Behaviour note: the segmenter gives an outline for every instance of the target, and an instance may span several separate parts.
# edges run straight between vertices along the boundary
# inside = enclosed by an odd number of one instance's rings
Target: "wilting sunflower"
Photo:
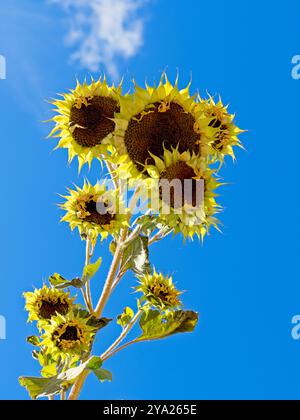
[[[182,233],[185,238],[189,237],[191,238],[195,235],[203,238],[208,231],[211,225],[218,226],[218,221],[214,216],[220,208],[215,199],[216,195],[215,190],[221,185],[216,178],[214,170],[208,167],[206,159],[189,152],[180,153],[178,148],[171,151],[165,149],[163,157],[161,159],[153,155],[154,165],[148,165],[147,170],[149,175],[153,180],[151,187],[150,207],[154,210],[159,213],[160,222],[173,229],[175,233]]]
[[[60,357],[63,359],[69,356],[79,356],[89,351],[96,331],[95,327],[89,325],[89,318],[81,318],[78,314],[76,315],[71,312],[67,316],[59,315],[51,319],[50,323],[44,326],[44,332],[40,346],[44,348],[47,354],[51,354],[54,359]]]
[[[41,289],[37,289],[33,292],[23,293],[26,301],[25,309],[29,312],[29,316],[28,321],[50,321],[51,318],[59,314],[61,315],[65,315],[71,311],[73,304],[75,298],[71,298],[69,292],[65,292],[54,288],[50,288],[45,285]]]
[[[213,137],[205,149],[207,154],[211,155],[214,161],[218,160],[223,162],[224,156],[229,155],[235,160],[235,157],[233,148],[236,146],[243,147],[238,137],[238,135],[244,132],[244,130],[239,129],[234,122],[235,115],[230,114],[228,111],[228,106],[224,106],[220,98],[217,104],[211,96],[208,100],[202,100],[201,97],[199,106],[206,117],[209,118],[209,127],[214,130]]]
[[[49,136],[61,138],[56,148],[64,148],[68,149],[69,159],[70,163],[76,155],[78,157],[79,169],[86,163],[91,164],[93,158],[101,159],[101,156],[107,156],[115,127],[114,116],[121,109],[119,104],[121,92],[121,85],[117,87],[109,87],[105,78],[97,81],[92,80],[91,84],[77,82],[76,88],[68,93],[62,95],[63,99],[52,102],[55,107],[56,116],[51,121],[55,121],[55,126]]]
[[[74,190],[69,189],[70,196],[62,196],[67,200],[60,207],[67,212],[61,220],[69,223],[72,231],[77,227],[81,235],[86,235],[95,240],[99,234],[104,240],[109,234],[113,235],[118,233],[122,227],[127,226],[128,222],[126,211],[120,198],[118,191],[106,189],[105,185],[98,183],[93,187],[89,182],[85,181],[82,189],[78,187]]]
[[[189,93],[190,84],[184,90],[179,90],[177,81],[174,87],[164,74],[157,88],[146,86],[146,90],[137,86],[134,94],[121,99],[120,113],[116,115],[115,147],[117,151],[115,159],[119,166],[119,174],[121,178],[131,178],[135,179],[142,178],[147,166],[154,164],[153,155],[162,158],[164,153],[164,149],[178,148],[181,153],[187,151],[197,154],[201,154],[202,144],[209,144],[213,131],[209,125],[210,120],[205,116],[195,100]]]
[[[174,285],[172,277],[164,276],[163,274],[155,272],[152,274],[147,274],[139,278],[140,282],[138,287],[136,287],[136,291],[143,293],[143,297],[150,305],[155,307],[160,310],[175,309],[182,305],[179,297],[183,292],[178,291]]]

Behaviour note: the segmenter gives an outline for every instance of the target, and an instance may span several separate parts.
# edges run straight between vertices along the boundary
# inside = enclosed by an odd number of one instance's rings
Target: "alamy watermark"
[[[6,338],[6,320],[4,316],[0,315],[0,340],[5,340]]]
[[[7,69],[6,62],[6,58],[2,55],[0,55],[0,80],[5,80],[6,78],[6,67]]]
[[[292,325],[294,325],[292,329],[291,335],[294,340],[300,340],[300,315],[295,315],[292,319]]]
[[[300,55],[295,55],[292,59],[292,64],[295,66],[293,66],[291,74],[293,79],[295,80],[299,80],[300,78]]]
[[[205,216],[204,206],[205,196],[205,181],[202,179],[197,180],[191,179],[174,179],[170,181],[166,179],[159,180],[151,180],[151,189],[145,180],[141,180],[136,182],[133,189],[126,181],[121,181],[120,191],[123,200],[119,200],[119,196],[104,195],[99,198],[96,206],[98,214],[126,214],[129,207],[132,215],[138,215],[149,214],[149,212],[164,215],[174,214],[179,215],[184,215],[187,217],[186,221],[190,220],[188,216],[193,217],[193,223],[196,225],[202,223]],[[104,179],[97,182],[101,185],[105,185],[109,192],[111,185],[111,180]],[[138,192],[134,201],[134,191]]]

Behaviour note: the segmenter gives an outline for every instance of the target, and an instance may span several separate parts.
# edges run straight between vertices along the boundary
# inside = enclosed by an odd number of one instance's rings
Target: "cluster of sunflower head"
[[[90,351],[91,347],[97,328],[95,323],[91,316],[84,310],[80,309],[78,305],[74,304],[75,298],[70,297],[70,293],[56,288],[44,285],[41,289],[37,289],[32,292],[23,293],[27,304],[25,307],[29,314],[28,321],[31,322],[36,321],[40,335],[37,337],[30,337],[30,342],[40,348],[35,354],[41,364],[49,374],[53,375],[57,372],[48,370],[50,365],[55,370],[60,362],[70,364],[75,363],[86,353]]]
[[[67,148],[70,162],[77,156],[80,170],[85,163],[90,165],[94,159],[107,162],[114,171],[114,176],[132,186],[141,185],[144,193],[153,190],[153,186],[164,181],[179,181],[183,185],[186,180],[191,180],[192,191],[187,200],[183,195],[176,207],[172,191],[168,203],[168,211],[161,211],[165,204],[159,187],[158,200],[159,204],[155,203],[158,213],[159,221],[185,237],[204,236],[212,225],[217,227],[218,221],[215,216],[221,208],[216,201],[216,190],[220,185],[218,174],[226,156],[234,157],[234,146],[242,146],[238,137],[242,131],[234,124],[234,118],[220,100],[216,101],[211,97],[204,99],[198,94],[190,96],[190,85],[180,91],[177,80],[173,86],[164,73],[158,86],[141,88],[135,84],[134,92],[122,95],[122,86],[109,86],[106,79],[80,84],[73,90],[63,95],[61,100],[54,101],[56,114],[53,119],[55,126],[50,135],[59,138],[57,148]],[[71,228],[78,227],[81,234],[105,235],[118,229],[126,222],[127,217],[119,217],[113,212],[99,215],[95,204],[102,193],[99,188],[86,183],[83,188],[71,191],[63,208],[68,212],[64,219],[70,223]],[[194,205],[198,181],[203,181],[203,199],[200,206]]]

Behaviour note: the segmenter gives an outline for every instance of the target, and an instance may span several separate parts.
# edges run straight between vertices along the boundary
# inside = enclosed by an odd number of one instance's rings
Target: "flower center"
[[[163,157],[164,147],[170,151],[171,147],[178,148],[181,153],[187,150],[193,152],[199,153],[199,135],[194,131],[195,121],[194,117],[189,113],[185,112],[183,108],[178,104],[172,102],[162,113],[161,103],[156,103],[149,109],[149,113],[138,115],[130,121],[124,139],[128,154],[140,172],[144,170],[143,165],[153,163],[153,159],[149,156],[149,152],[159,157]]]
[[[221,122],[218,118],[214,118],[209,124],[210,127],[214,128],[219,129],[219,132],[217,134],[216,139],[213,143],[212,146],[219,151],[222,151],[224,145],[222,141],[223,135],[223,133],[227,130],[227,126]]]
[[[73,326],[67,326],[65,331],[60,337],[60,341],[64,340],[69,341],[75,341],[79,340],[78,330],[77,327]]]
[[[178,297],[177,299],[178,294],[175,290],[171,290],[170,288],[165,285],[159,283],[154,285],[150,286],[150,291],[155,297],[159,299],[165,304],[177,305],[179,302]]]
[[[210,127],[215,128],[219,128],[222,124],[222,123],[218,118],[214,118],[209,124]]]
[[[104,97],[98,96],[91,99],[87,99],[86,103],[82,103],[80,107],[75,105],[72,107],[70,117],[70,125],[74,127],[73,136],[74,140],[81,146],[90,148],[101,144],[102,140],[115,130],[115,123],[110,119],[114,118],[115,113],[120,109],[117,101],[109,97]]]
[[[97,207],[97,203],[94,201],[89,201],[86,205],[86,211],[91,214],[83,219],[88,222],[98,224],[96,225],[104,226],[108,225],[114,220],[115,220],[116,215],[111,213],[108,211],[99,213]],[[107,207],[107,204],[103,203],[103,209]]]
[[[169,291],[162,285],[154,285],[156,286],[151,286],[150,288],[151,294],[152,292],[155,296],[163,301],[165,301],[169,294]]]
[[[41,306],[39,310],[39,314],[41,318],[49,320],[53,316],[57,314],[55,313],[58,313],[62,315],[66,315],[69,310],[69,306],[66,302],[62,302],[60,298],[55,303],[50,301],[44,300],[42,302]]]
[[[197,206],[198,199],[200,191],[199,191],[199,183],[197,180],[193,179],[196,175],[193,169],[182,160],[171,165],[161,174],[160,187],[160,196],[162,200],[173,208],[177,208],[181,207],[186,203],[194,206]],[[191,180],[188,182],[183,182],[186,180]]]

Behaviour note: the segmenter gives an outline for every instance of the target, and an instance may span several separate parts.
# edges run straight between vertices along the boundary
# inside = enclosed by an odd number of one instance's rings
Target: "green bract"
[[[155,271],[153,274],[146,274],[140,278],[140,283],[138,287],[136,287],[136,291],[143,293],[143,297],[150,305],[155,307],[161,310],[173,309],[173,310],[181,306],[181,302],[179,298],[182,292],[178,291],[174,286],[172,277],[166,277],[162,274]]]

